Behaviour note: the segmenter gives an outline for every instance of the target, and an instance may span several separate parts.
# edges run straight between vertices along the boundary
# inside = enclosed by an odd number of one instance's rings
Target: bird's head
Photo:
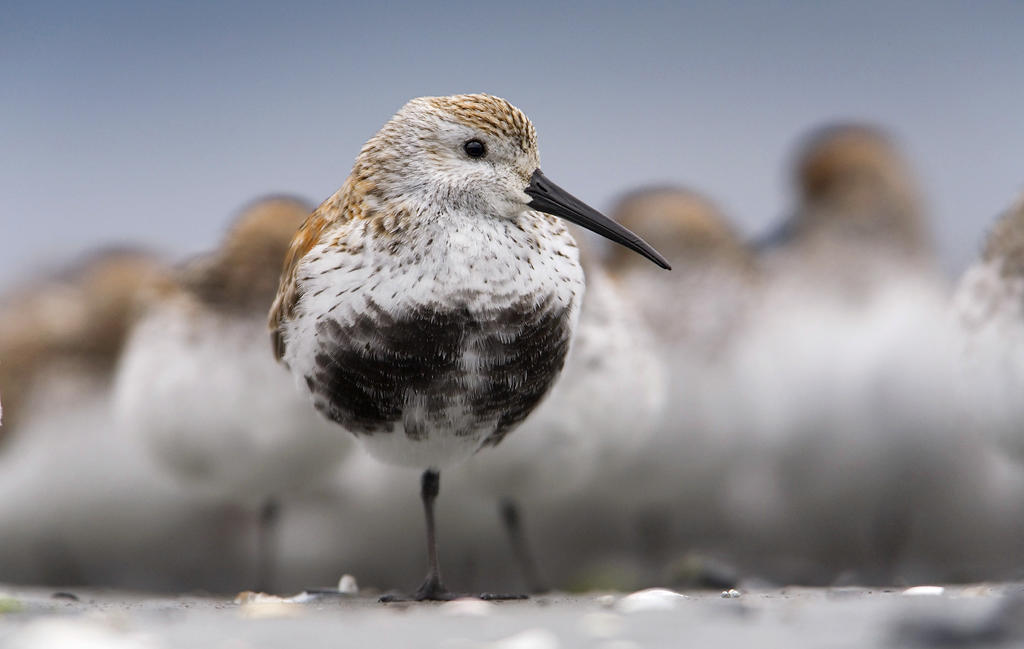
[[[456,211],[484,218],[514,219],[533,210],[560,217],[597,233],[638,252],[664,268],[670,268],[664,258],[646,242],[551,182],[540,170],[536,130],[524,113],[505,100],[485,94],[413,98],[361,149],[349,183],[367,201],[396,206],[415,217],[442,211]],[[371,204],[368,209],[384,207]]]

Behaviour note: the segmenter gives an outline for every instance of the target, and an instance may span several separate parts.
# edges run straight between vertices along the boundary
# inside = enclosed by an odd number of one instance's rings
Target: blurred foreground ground
[[[676,647],[842,647],[1019,646],[1024,640],[1024,584],[1007,583],[911,589],[797,588],[746,591],[731,597],[712,592],[565,595],[554,594],[523,602],[488,603],[470,600],[443,604],[383,605],[374,596],[330,597],[306,603],[234,604],[230,599],[207,596],[151,596],[123,591],[75,590],[73,599],[49,589],[0,587],[0,646],[15,649],[99,647],[125,649],[252,649],[276,647],[417,647],[521,649]]]

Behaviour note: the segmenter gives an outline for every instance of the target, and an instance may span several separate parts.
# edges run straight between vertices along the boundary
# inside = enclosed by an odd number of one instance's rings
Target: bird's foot
[[[464,598],[475,598],[489,601],[529,599],[527,595],[519,594],[479,593],[481,594],[455,593],[447,590],[439,579],[428,577],[416,592],[410,595],[388,594],[382,596],[379,601],[385,603],[420,601],[449,601]]]
[[[459,596],[447,590],[440,580],[435,574],[430,574],[417,591],[411,595],[405,596],[393,594],[387,594],[381,597],[379,601],[383,603],[417,601],[448,601],[459,598]]]

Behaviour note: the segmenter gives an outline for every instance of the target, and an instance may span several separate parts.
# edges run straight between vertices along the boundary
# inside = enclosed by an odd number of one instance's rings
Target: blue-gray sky
[[[608,207],[619,193],[642,184],[675,182],[710,194],[750,235],[765,231],[784,213],[789,199],[788,162],[795,140],[807,130],[836,119],[869,120],[897,134],[927,191],[945,264],[953,272],[971,260],[987,226],[1024,186],[1024,2],[926,2],[709,2],[701,5],[600,3],[560,6],[548,2],[384,3],[352,8],[339,3],[263,3],[25,2],[0,8],[0,287],[88,248],[112,242],[138,242],[179,255],[212,247],[236,208],[268,192],[295,192],[318,202],[340,187],[360,146],[407,99],[418,95],[484,91],[503,96],[525,110],[538,127],[544,171],[596,207]]]

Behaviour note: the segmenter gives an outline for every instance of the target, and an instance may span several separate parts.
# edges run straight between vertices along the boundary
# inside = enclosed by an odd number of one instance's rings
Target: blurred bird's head
[[[930,239],[923,217],[920,196],[910,168],[889,136],[877,128],[860,124],[837,124],[820,129],[807,136],[798,152],[794,172],[796,187],[801,205],[795,217],[793,226],[799,232],[809,233],[819,229],[840,231],[848,235],[860,236],[920,252],[930,247]]]
[[[285,255],[296,232],[312,211],[312,206],[303,200],[289,196],[271,196],[254,201],[242,209],[231,225],[220,246],[216,251],[192,261],[183,268],[180,278],[185,287],[209,305],[220,308],[236,310],[250,310],[263,314],[269,307],[275,296]]]
[[[618,222],[646,239],[659,241],[659,247],[673,263],[704,264],[713,262],[746,265],[751,261],[750,251],[718,208],[708,199],[695,192],[677,187],[656,187],[633,191],[621,198],[612,212]],[[608,262],[612,269],[622,269],[634,265],[635,259],[617,249],[611,252]]]
[[[889,137],[881,131],[869,126],[857,124],[841,124],[828,126],[814,132],[806,138],[798,158],[796,174],[798,187],[802,200],[809,202],[838,198],[851,187],[861,183],[873,187],[876,191],[897,194],[911,191],[913,183],[907,166]]]

